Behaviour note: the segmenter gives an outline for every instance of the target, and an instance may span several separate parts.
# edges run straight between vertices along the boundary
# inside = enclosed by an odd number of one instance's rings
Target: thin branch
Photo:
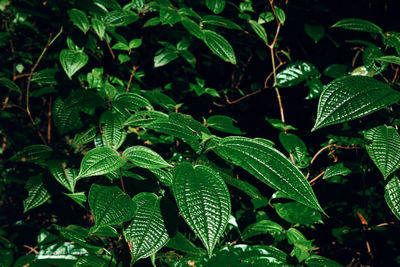
[[[51,128],[52,112],[52,96],[50,96],[49,103],[48,117],[47,134],[47,143],[50,144],[51,138]]]
[[[111,55],[114,60],[116,59],[115,55],[109,43],[107,42],[109,41],[105,41]]]
[[[120,179],[121,187],[124,193],[126,193],[126,192],[123,179],[122,174],[122,168],[120,168]]]
[[[129,92],[129,87],[130,89],[131,82],[137,69],[138,69],[138,66],[133,65],[132,71],[130,76],[126,90],[126,92]]]
[[[311,180],[309,182],[311,185],[313,183],[318,179],[324,175],[325,171],[322,171],[321,173]]]

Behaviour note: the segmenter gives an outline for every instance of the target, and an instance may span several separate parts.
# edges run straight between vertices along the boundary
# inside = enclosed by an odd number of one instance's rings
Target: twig
[[[310,162],[310,165],[313,164],[313,163],[320,153],[321,153],[325,150],[331,147],[335,146],[335,144],[332,144],[328,145],[320,149],[313,157]]]
[[[36,254],[40,253],[35,249],[39,248],[37,246],[33,247],[31,247],[27,245],[24,244],[23,247],[30,249],[28,250],[30,251],[26,253],[26,255],[31,254],[33,252]]]
[[[21,74],[14,76],[13,77],[13,81],[14,81],[20,78],[27,77],[31,76],[31,73],[23,73],[25,74]],[[33,73],[33,75],[35,74],[37,73]]]
[[[319,178],[323,175],[324,175],[325,171],[322,171],[321,173],[311,180],[309,182],[311,185],[313,183]]]
[[[48,119],[47,136],[47,143],[50,144],[51,138],[51,127],[52,111],[52,96],[50,96],[49,102]]]
[[[126,193],[126,192],[123,179],[122,174],[122,168],[120,168],[120,179],[121,187],[124,193]]]
[[[105,41],[111,55],[114,60],[115,60],[115,56],[113,51],[109,43],[107,42],[109,41]]]
[[[133,65],[132,71],[130,76],[126,90],[126,92],[129,92],[129,87],[130,89],[131,82],[137,69],[138,69],[138,66]]]

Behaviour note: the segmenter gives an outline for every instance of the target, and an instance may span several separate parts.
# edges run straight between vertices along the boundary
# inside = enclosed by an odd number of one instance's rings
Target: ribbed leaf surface
[[[97,127],[91,127],[83,132],[79,133],[76,134],[72,142],[72,146],[75,147],[86,144],[93,141],[95,138],[98,130]]]
[[[142,127],[146,126],[150,123],[153,122],[158,119],[168,119],[168,115],[164,113],[157,111],[147,110],[143,110],[145,111],[141,111],[137,112],[131,116],[125,121],[124,125],[128,126],[137,127]]]
[[[5,87],[20,94],[22,94],[22,92],[20,88],[12,81],[6,78],[0,78],[0,85]]]
[[[385,187],[385,194],[384,196],[387,204],[395,216],[400,220],[400,182],[398,177],[394,176]]]
[[[134,146],[126,149],[122,154],[125,157],[135,165],[144,168],[150,169],[159,168],[169,167],[173,166],[171,165],[167,162],[157,153],[149,148],[142,146]]]
[[[64,162],[58,161],[53,160],[48,162],[48,166],[50,171],[53,176],[57,181],[71,192],[74,193],[75,186],[76,182],[76,178],[77,174],[76,170],[67,168]]]
[[[366,32],[373,33],[378,33],[382,35],[383,31],[380,27],[373,23],[363,19],[355,18],[347,18],[339,21],[330,27],[335,28],[340,28],[350,30]]]
[[[340,123],[359,118],[381,109],[400,100],[400,93],[394,90],[387,84],[376,80],[370,77],[362,76],[346,76],[336,80],[327,85],[320,97],[318,106],[317,119],[312,131],[326,126]]]
[[[82,160],[79,173],[77,179],[92,176],[98,175],[102,175],[113,171],[119,168],[127,162],[124,158],[120,157],[119,153],[114,150],[110,148],[104,147],[98,147],[91,150],[86,154]]]
[[[370,157],[379,169],[383,175],[385,179],[393,172],[400,168],[400,136],[396,129],[392,127],[381,125],[365,132],[364,137],[372,142],[365,147]]]
[[[235,65],[236,63],[236,57],[234,51],[232,47],[229,43],[224,37],[220,35],[215,32],[208,30],[203,30],[203,37],[206,44],[210,49],[213,53],[225,61],[229,62]]]
[[[128,25],[138,20],[139,16],[136,13],[128,11],[116,10],[115,11],[109,12],[105,18],[104,19],[104,23],[110,26],[115,26],[115,27]]]
[[[221,177],[214,171],[208,167],[199,165],[195,167],[188,163],[183,163],[174,169],[173,186],[174,195],[180,212],[185,221],[192,229],[200,239],[208,252],[212,256],[212,252],[218,240],[223,233],[230,217],[231,206],[229,193],[225,184]]]
[[[206,0],[206,6],[212,11],[216,14],[218,14],[222,12],[224,10],[225,6],[225,0]]]
[[[65,49],[60,52],[59,59],[62,66],[68,77],[71,79],[74,74],[83,67],[87,64],[89,58],[88,57],[84,52],[76,51]]]
[[[276,78],[277,80],[277,85],[278,87],[282,87],[284,88],[294,86],[299,84],[305,80],[309,77],[318,75],[319,73],[318,69],[312,64],[308,62],[298,61],[293,63],[289,65],[283,70],[278,73]]]
[[[292,154],[296,161],[299,162],[303,161],[307,153],[307,149],[306,146],[302,140],[294,134],[281,132],[279,135],[279,139],[281,143],[284,148],[288,153]]]
[[[50,195],[45,187],[44,187],[41,174],[30,178],[26,183],[25,188],[28,192],[28,197],[23,201],[24,211],[25,212],[29,211],[29,210],[39,206],[43,204],[45,202],[50,198]]]
[[[125,231],[125,237],[127,241],[131,243],[133,259],[134,262],[140,259],[148,257],[156,252],[168,242],[169,238],[161,212],[160,205],[160,199],[155,194],[144,192],[137,194],[133,199],[138,208],[136,213],[130,225]]]
[[[140,95],[133,93],[128,92],[119,94],[113,99],[112,104],[113,108],[118,112],[122,114],[123,116],[127,117],[131,116],[130,111],[137,111],[141,109],[142,108],[153,109],[152,105],[150,103],[147,99]]]
[[[12,161],[16,161],[29,162],[38,164],[43,163],[43,162],[51,157],[53,150],[51,147],[44,145],[39,144],[37,145],[31,145],[26,147],[21,151],[18,152],[9,159]]]
[[[96,184],[93,184],[89,192],[89,197],[88,197],[90,209],[91,209],[95,222],[95,226],[92,228],[96,229],[102,227],[121,223],[127,221],[132,218],[135,212],[136,208],[135,204],[128,195],[124,193],[121,189],[115,186],[104,186]]]
[[[302,173],[280,152],[272,147],[260,141],[243,137],[226,137],[221,140],[215,151],[218,155],[227,160],[231,160],[236,165],[240,166],[263,182],[275,189],[282,192],[288,197],[310,207],[323,212],[309,184]]]
[[[118,149],[122,144],[124,142],[127,135],[126,131],[123,129],[124,125],[123,126],[124,121],[123,117],[119,114],[113,113],[111,111],[107,111],[102,114],[100,118],[100,122],[102,125],[102,132],[103,142],[105,146],[114,149]]]
[[[351,173],[351,170],[347,168],[342,164],[344,163],[337,163],[339,164],[332,165],[328,167],[327,168],[325,171],[323,178],[323,179],[327,179],[338,175],[345,176]]]
[[[71,131],[78,129],[82,127],[82,123],[79,116],[79,110],[66,107],[65,102],[61,99],[59,98],[54,101],[52,112],[53,112],[53,120],[56,127],[59,133],[62,135]]]
[[[72,9],[67,11],[68,14],[70,18],[74,24],[76,26],[80,29],[86,34],[90,27],[90,24],[85,12],[75,8]]]
[[[254,236],[269,233],[271,234],[282,233],[284,229],[282,226],[275,222],[270,220],[262,220],[255,223],[249,225],[243,230],[242,235],[242,239],[245,240]]]

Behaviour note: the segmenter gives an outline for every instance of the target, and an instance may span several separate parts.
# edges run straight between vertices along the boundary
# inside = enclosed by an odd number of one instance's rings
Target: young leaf
[[[169,163],[164,160],[159,154],[149,148],[142,146],[133,146],[128,148],[121,154],[125,157],[135,165],[143,168],[152,169],[156,168],[173,167]]]
[[[132,262],[135,262],[140,259],[145,258],[155,253],[167,243],[169,239],[168,233],[165,224],[161,211],[160,204],[161,199],[154,194],[145,192],[142,192],[135,196],[133,199],[137,206],[137,211],[130,225],[125,231],[125,237],[132,247],[131,252],[133,256]]]
[[[164,51],[156,55],[153,60],[154,62],[154,66],[155,68],[160,67],[166,65],[179,57],[177,51],[167,50]]]
[[[279,21],[282,25],[284,24],[286,19],[286,15],[283,9],[276,7],[275,8],[275,12],[277,17]]]
[[[303,224],[307,224],[322,223],[322,219],[321,214],[317,211],[297,202],[289,202],[287,203],[273,203],[274,207],[277,213],[281,218],[290,223]]]
[[[103,40],[105,33],[105,26],[102,21],[99,20],[95,18],[93,18],[92,21],[92,27],[94,31],[100,39],[101,40]]]
[[[334,81],[327,85],[320,97],[316,122],[312,130],[313,131],[323,127],[348,121],[367,115],[394,103],[400,100],[400,93],[394,90],[387,84],[376,80],[370,77],[358,76],[345,76]]]
[[[365,32],[382,34],[384,32],[383,31],[380,27],[373,23],[363,19],[355,18],[347,18],[339,21],[330,27],[335,28],[340,28],[349,30],[360,31]]]
[[[67,169],[64,162],[53,160],[52,160],[48,162],[48,167],[51,173],[57,181],[71,192],[74,193],[75,186],[76,182],[76,178],[77,174],[76,170],[72,169]]]
[[[67,195],[69,197],[79,205],[84,208],[86,207],[82,204],[87,201],[87,200],[86,196],[84,192],[78,192],[76,193],[68,193],[64,194]]]
[[[224,10],[225,6],[225,0],[206,0],[206,4],[207,8],[214,12],[215,14],[219,14],[220,13]]]
[[[42,175],[37,175],[30,178],[29,179],[26,183],[25,188],[28,192],[28,196],[23,202],[24,209],[24,213],[32,209],[41,205],[45,202],[50,198],[50,195],[45,187],[44,187],[42,179]]]
[[[386,126],[387,125],[382,125],[371,129],[364,133],[364,137],[372,142],[370,144],[366,145],[366,149],[370,157],[379,169],[383,175],[385,179],[393,172],[400,168],[400,136],[398,132],[395,128]]]
[[[118,152],[110,148],[106,147],[98,147],[91,150],[86,154],[82,160],[79,173],[77,179],[93,176],[102,175],[113,171],[121,167],[125,164],[126,160],[120,156]]]
[[[397,175],[394,175],[385,187],[385,193],[384,197],[386,201],[387,204],[395,216],[400,220],[400,183],[399,179]]]
[[[301,61],[297,61],[288,65],[285,69],[278,73],[276,78],[277,80],[277,86],[283,88],[291,87],[299,84],[305,80],[310,77],[319,75],[318,69],[312,64],[308,62]]]
[[[224,37],[220,35],[215,32],[208,30],[203,30],[205,44],[209,47],[211,51],[225,61],[229,62],[235,65],[236,65],[236,59],[235,54],[233,49],[229,43]]]
[[[89,199],[89,205],[93,215],[95,223],[93,227],[95,229],[102,227],[107,226],[118,224],[130,220],[133,216],[136,210],[136,206],[135,204],[128,195],[124,193],[121,189],[115,186],[104,186],[96,184],[93,184],[90,189],[89,194],[88,201]]]
[[[102,132],[103,142],[105,146],[116,150],[120,147],[125,140],[127,134],[123,127],[124,120],[121,115],[117,113],[112,113],[111,111],[107,111],[102,114],[100,118],[100,122],[102,125]]]
[[[186,222],[201,240],[209,255],[211,255],[215,245],[225,229],[229,219],[231,210],[231,206],[229,193],[225,184],[221,177],[214,171],[208,167],[199,165],[194,167],[189,163],[183,163],[174,169],[173,178],[173,188],[174,194],[180,213]]]
[[[256,140],[243,137],[227,137],[222,139],[217,147],[214,151],[221,157],[226,160],[230,160],[236,165],[240,166],[263,182],[275,189],[282,192],[288,197],[316,210],[323,211],[318,202],[311,187],[301,172],[280,152],[272,147],[267,145],[263,142]]]
[[[88,63],[88,56],[83,52],[65,49],[60,52],[60,54],[59,59],[61,64],[69,79],[71,79],[74,74]]]
[[[78,27],[80,29],[86,34],[90,27],[90,24],[85,12],[75,8],[72,9],[67,11],[68,14],[74,25]]]

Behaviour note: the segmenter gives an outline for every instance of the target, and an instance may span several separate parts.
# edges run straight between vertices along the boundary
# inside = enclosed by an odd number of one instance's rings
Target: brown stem
[[[122,168],[120,168],[120,179],[121,187],[124,193],[126,193],[126,192],[123,179],[122,174]]]
[[[314,178],[308,182],[311,184],[313,183],[325,173],[325,171],[322,172]]]
[[[30,250],[25,254],[27,255],[33,252],[36,254],[40,253],[36,250],[37,248],[37,246],[33,247],[31,247],[27,245],[24,244],[23,247],[27,248]]]
[[[110,45],[107,41],[105,41],[111,55],[114,60],[115,60],[115,56],[113,51]]]
[[[47,138],[47,143],[50,144],[51,138],[51,128],[52,112],[52,96],[50,96],[49,103],[48,117]]]
[[[131,82],[137,69],[139,69],[137,68],[139,67],[134,65],[132,69],[132,70],[128,83],[126,90],[126,92],[129,92],[129,87],[130,89]]]

